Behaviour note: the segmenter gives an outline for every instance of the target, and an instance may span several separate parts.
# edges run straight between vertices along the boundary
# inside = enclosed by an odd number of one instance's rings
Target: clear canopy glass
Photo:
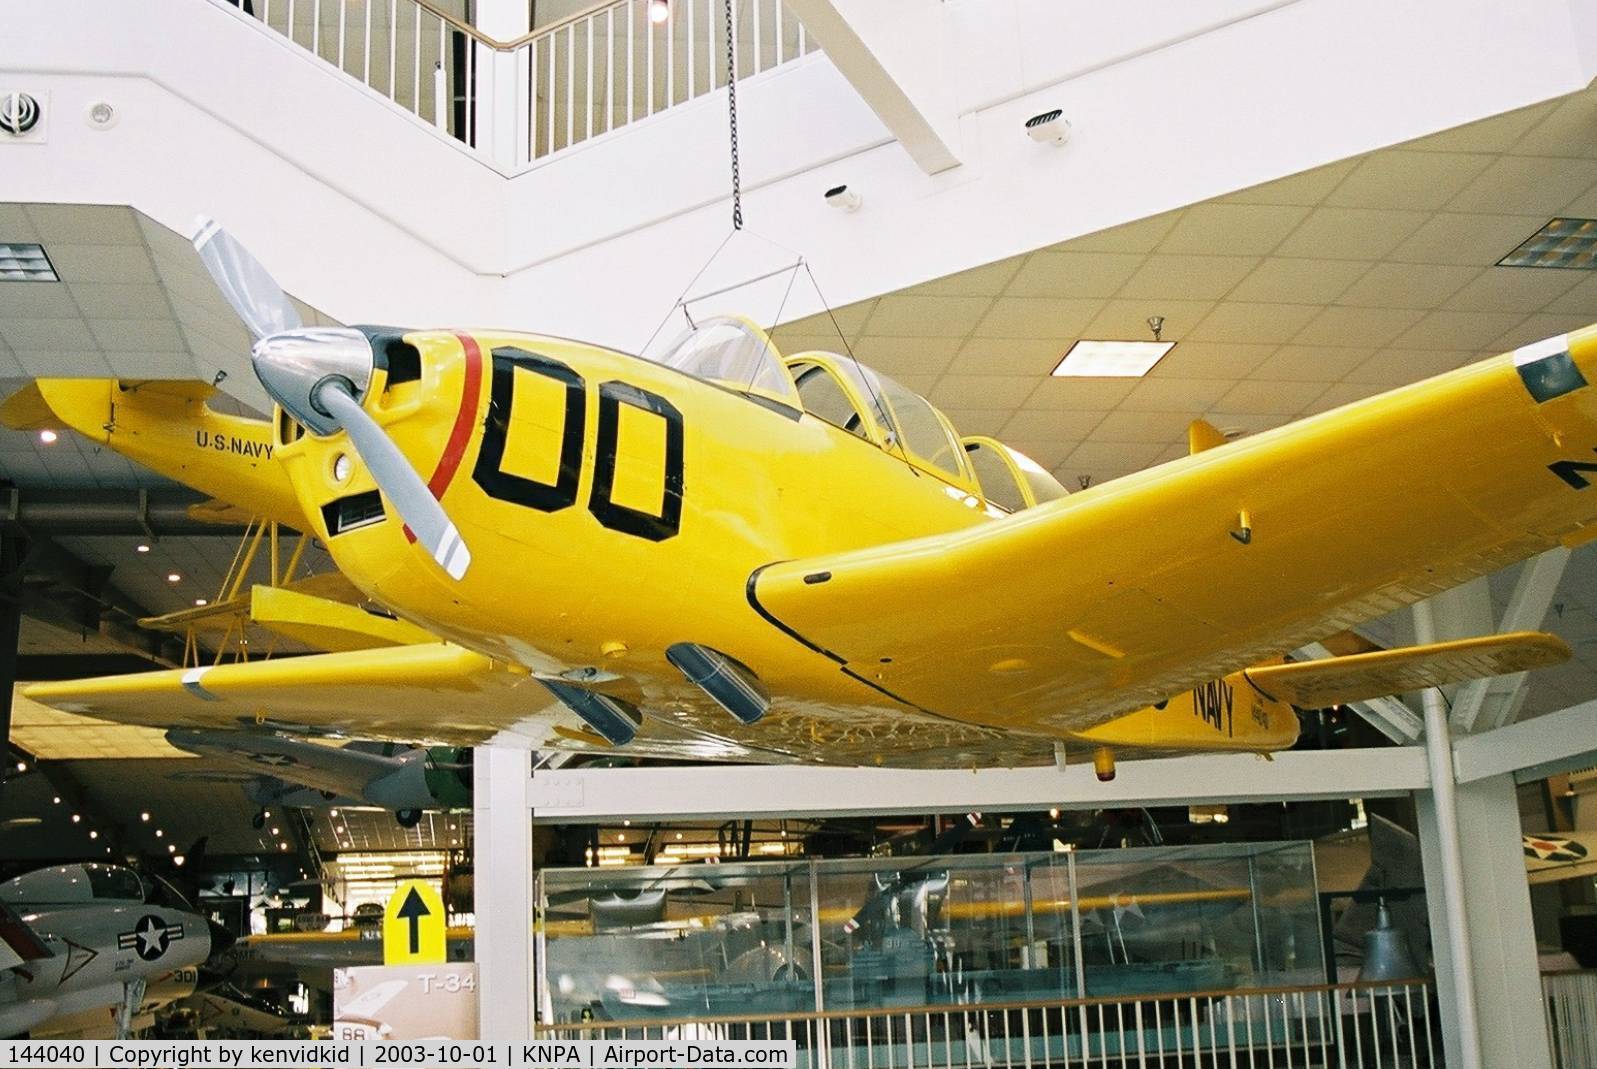
[[[750,321],[735,317],[717,317],[704,320],[674,340],[660,359],[661,363],[686,373],[742,392],[762,395],[795,408],[801,407],[798,391],[782,361],[780,352],[764,331]]]

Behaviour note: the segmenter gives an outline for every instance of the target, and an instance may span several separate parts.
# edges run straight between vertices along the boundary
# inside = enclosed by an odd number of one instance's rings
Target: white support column
[[[1443,1037],[1449,1066],[1549,1069],[1552,1064],[1547,1035],[1513,775],[1502,775],[1456,786],[1457,831],[1466,845],[1460,879],[1470,921],[1460,944],[1447,931],[1441,875],[1443,833],[1435,791],[1415,793],[1439,991]],[[1456,989],[1451,978],[1458,961],[1455,945],[1467,956],[1477,1015],[1476,1051],[1466,1052],[1461,1046],[1466,1037],[1455,1006]]]
[[[533,974],[532,929],[533,910],[532,815],[530,807],[531,751],[511,746],[482,746],[474,753],[474,878],[475,958],[478,968],[479,1038],[496,1042],[515,1042],[531,1038]]]
[[[527,91],[525,51],[517,53],[501,52],[473,42],[471,47],[475,49],[475,88],[477,96],[477,147],[484,152],[502,169],[511,170],[527,161],[528,132],[526,125],[529,104],[523,99]],[[524,0],[476,0],[474,25],[486,35],[500,41],[509,41],[526,34],[530,28],[530,5]]]

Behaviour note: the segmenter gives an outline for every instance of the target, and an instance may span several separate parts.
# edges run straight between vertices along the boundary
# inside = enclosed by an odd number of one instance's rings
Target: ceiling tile
[[[1426,213],[1418,211],[1337,207],[1316,208],[1309,216],[1275,251],[1276,256],[1336,259],[1373,260],[1382,259],[1423,224],[1428,217]]]
[[[14,350],[14,356],[27,375],[41,377],[84,377],[107,378],[113,374],[103,354],[95,350],[45,351],[23,348]]]
[[[1176,225],[1158,246],[1159,252],[1225,255],[1264,255],[1270,253],[1305,217],[1308,209],[1292,206],[1209,202],[1186,208]]]
[[[1161,327],[1161,338],[1166,341],[1180,341],[1215,307],[1213,302],[1147,298],[1134,300],[1117,299],[1106,302],[1082,332],[1083,337],[1105,340],[1153,340],[1153,331],[1147,320],[1154,315],[1165,317]]]
[[[1003,297],[992,303],[991,311],[982,319],[976,332],[983,337],[1049,339],[1064,340],[1077,338],[1104,302],[1094,299],[1066,299]]]
[[[1481,273],[1477,278],[1457,292],[1447,303],[1448,308],[1481,311],[1513,311],[1529,313],[1543,310],[1548,304],[1565,294],[1584,278],[1585,272],[1563,269],[1544,269],[1517,267],[1492,267]]]
[[[940,408],[953,408],[983,406],[1017,407],[1039,386],[1036,377],[1023,376],[963,375],[951,374],[940,378],[928,398]]]
[[[1419,152],[1390,149],[1369,155],[1325,200],[1328,205],[1350,207],[1432,210],[1441,208],[1493,162],[1493,156],[1480,154]]]
[[[867,334],[856,341],[852,347],[854,356],[861,361],[892,376],[939,374],[945,370],[962,342],[954,337],[908,338],[877,336]]]
[[[1372,308],[1338,306],[1325,309],[1291,340],[1300,345],[1337,346],[1384,346],[1419,320],[1425,313],[1419,310]]]
[[[65,282],[153,283],[158,280],[155,269],[147,252],[142,246],[122,246],[99,244],[63,244],[48,247],[48,253],[60,276]]]
[[[1331,164],[1230,194],[1224,199],[1231,202],[1242,203],[1312,206],[1319,204],[1358,163],[1358,159],[1349,159]]]
[[[1506,352],[1531,343],[1590,326],[1594,318],[1589,315],[1569,315],[1535,314],[1522,320],[1503,334],[1493,339],[1491,343],[1483,348],[1490,354]]]
[[[1278,382],[1246,381],[1238,384],[1214,405],[1214,411],[1242,414],[1292,415],[1299,412],[1323,392],[1325,384],[1317,382]]]
[[[836,334],[840,331],[851,340],[863,332],[879,303],[875,297],[825,312],[811,319],[823,325],[806,333]],[[219,311],[225,310],[225,306],[217,306],[212,298],[202,302],[202,308],[213,308]],[[883,328],[875,331],[880,334],[894,334],[899,332]]]
[[[1276,344],[1251,344],[1231,342],[1213,342],[1189,339],[1180,341],[1150,372],[1150,378],[1195,379],[1236,379],[1246,376],[1278,348]]]
[[[1333,300],[1370,268],[1370,263],[1353,260],[1285,258],[1274,257],[1263,260],[1230,294],[1230,299],[1271,303],[1323,304]]]
[[[881,298],[865,326],[865,333],[906,337],[921,336],[962,336],[969,333],[993,303],[989,297],[938,297],[890,295]]]
[[[809,351],[835,352],[845,348],[837,335],[815,335],[791,333],[784,327],[779,327],[769,335],[784,356],[790,356]],[[191,324],[183,322],[185,329],[191,329]]]
[[[0,243],[29,242],[38,243],[40,239],[37,232],[28,218],[21,204],[7,203],[0,205]]]
[[[1548,116],[1557,105],[1553,102],[1545,102],[1474,122],[1410,142],[1403,147],[1418,151],[1504,153],[1537,123]]]
[[[1189,424],[1202,409],[1189,412],[1132,411],[1122,410],[1110,412],[1092,433],[1093,442],[1126,443],[1152,443],[1164,446],[1172,441],[1185,438]]]
[[[961,435],[982,435],[992,437],[997,436],[1002,427],[1014,416],[1013,409],[971,409],[949,408],[943,412],[954,425]]]
[[[1582,277],[1572,289],[1550,303],[1545,310],[1550,313],[1588,316],[1597,323],[1597,272],[1584,271],[1579,273]]]
[[[67,285],[72,297],[84,316],[91,318],[170,318],[172,313],[160,285],[146,283],[74,283]]]
[[[131,208],[99,205],[69,204],[27,204],[24,209],[34,228],[48,249],[51,243],[84,245],[90,244],[143,246],[143,239]]]
[[[1469,265],[1483,267],[1492,266],[1546,224],[1548,218],[1542,215],[1438,213],[1432,216],[1391,252],[1390,259],[1399,262]]]
[[[1396,348],[1482,350],[1490,347],[1497,338],[1525,319],[1523,313],[1505,313],[1441,310],[1427,315],[1393,342]]]
[[[1336,304],[1366,307],[1434,309],[1482,272],[1475,266],[1411,263],[1379,263],[1339,296]]]
[[[1511,204],[1520,212],[1554,214],[1597,182],[1597,160],[1552,159],[1536,157],[1509,156],[1497,159],[1448,204],[1449,211],[1492,212]]]
[[[907,292],[914,295],[941,296],[996,296],[1003,292],[1020,267],[1019,258],[1009,258],[929,281],[911,288]]]
[[[1024,407],[1029,410],[1100,411],[1110,409],[1122,403],[1134,390],[1140,380],[1125,378],[1108,378],[1054,377],[1050,376],[1042,379],[1027,399]]]
[[[1113,443],[1093,441],[1083,441],[1064,462],[1066,466],[1079,472],[1092,473],[1096,470],[1109,469],[1119,472],[1138,470],[1149,463],[1165,449],[1167,443]],[[1095,481],[1106,481],[1102,478]]]
[[[1125,299],[1171,298],[1183,300],[1214,300],[1225,296],[1258,262],[1255,257],[1211,256],[1155,253],[1148,258],[1125,283],[1118,296]]]
[[[1011,417],[1004,427],[1001,436],[1004,440],[1029,441],[1072,440],[1085,441],[1107,413],[1103,411],[1041,410],[1022,410]]]
[[[1013,339],[976,336],[966,340],[946,370],[951,373],[1046,376],[1052,371],[1064,354],[1066,347],[1052,339]]]
[[[1008,296],[1102,298],[1112,297],[1145,259],[1144,254],[1044,250],[1027,256],[1005,291]]]
[[[151,378],[156,379],[194,379],[199,375],[192,356],[185,352],[118,352],[105,353],[103,357],[117,377],[131,379]]]
[[[1513,144],[1511,151],[1520,156],[1566,157],[1597,157],[1597,97],[1588,91],[1571,95],[1560,102],[1526,134]]]
[[[170,318],[142,318],[138,319],[90,319],[89,326],[101,346],[108,351],[174,351],[184,349],[185,343],[176,323]]]
[[[1076,251],[1119,253],[1150,253],[1170,231],[1182,215],[1182,210],[1177,210],[1075,238],[1054,248]]]
[[[1322,309],[1314,305],[1272,304],[1241,302],[1226,302],[1219,305],[1187,335],[1188,339],[1199,341],[1262,343],[1283,343],[1289,340]]]
[[[6,281],[0,283],[0,318],[77,318],[80,314],[67,287],[61,283]]]
[[[0,321],[0,336],[12,350],[50,350],[61,351],[92,350],[98,347],[95,339],[88,326],[80,319],[38,319],[9,317]]]
[[[1120,405],[1121,410],[1129,412],[1154,412],[1183,414],[1189,421],[1210,408],[1236,384],[1234,379],[1147,378],[1140,381]]]
[[[1364,399],[1382,391],[1384,387],[1380,383],[1345,382],[1332,385],[1303,410],[1305,415],[1314,415]]]
[[[1348,374],[1347,383],[1368,383],[1389,386],[1411,383],[1458,368],[1479,359],[1481,354],[1474,350],[1419,350],[1394,348],[1379,352]]]
[[[1051,469],[1062,463],[1081,443],[1073,441],[1011,441],[1006,440],[1004,444],[1028,457],[1046,469]]]
[[[1283,347],[1252,372],[1253,377],[1262,380],[1310,381],[1323,383],[1338,382],[1350,371],[1365,361],[1374,350],[1373,346],[1357,347],[1341,347],[1306,345],[1288,345]]]

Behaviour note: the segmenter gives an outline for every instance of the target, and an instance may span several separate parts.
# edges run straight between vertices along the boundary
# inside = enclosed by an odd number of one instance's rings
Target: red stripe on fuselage
[[[451,432],[437,466],[428,482],[429,489],[435,498],[440,500],[457,472],[469,440],[482,380],[482,354],[475,340],[467,334],[460,333],[456,335],[462,345],[465,357],[464,382],[460,403]],[[405,534],[408,541],[415,542],[414,533],[406,525]]]

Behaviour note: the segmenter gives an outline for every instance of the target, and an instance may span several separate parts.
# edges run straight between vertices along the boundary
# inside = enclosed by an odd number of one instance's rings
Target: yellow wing
[[[533,747],[604,751],[609,748],[528,672],[444,642],[422,644],[27,685],[22,696],[60,710],[138,726],[209,728],[263,727],[309,734],[337,733],[409,743],[478,744],[505,730],[517,734]],[[626,751],[643,756],[714,760],[774,761],[782,758],[650,717]]]
[[[1563,663],[1573,654],[1568,645],[1555,635],[1537,632],[1517,632],[1250,669],[1246,678],[1268,696],[1309,710],[1498,675],[1512,674]]]
[[[1075,731],[1279,654],[1561,543],[1575,545],[1597,535],[1597,388],[1597,329],[1591,328],[1330,412],[1224,445],[975,528],[876,548],[769,565],[749,579],[748,599],[769,621],[905,702],[942,715],[999,727]]]

